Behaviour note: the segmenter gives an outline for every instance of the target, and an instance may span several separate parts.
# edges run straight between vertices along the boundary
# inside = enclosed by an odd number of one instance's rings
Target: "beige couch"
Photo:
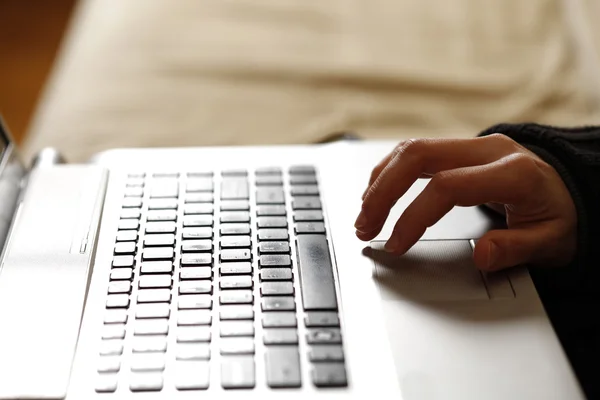
[[[304,143],[318,141],[335,131],[352,130],[367,138],[422,136],[471,136],[489,125],[501,121],[534,121],[564,125],[600,123],[600,35],[589,17],[600,14],[600,4],[592,0],[278,0],[81,0],[58,62],[40,104],[24,148],[27,158],[46,145],[58,147],[70,161],[80,161],[105,148],[128,146],[169,146],[277,143]]]

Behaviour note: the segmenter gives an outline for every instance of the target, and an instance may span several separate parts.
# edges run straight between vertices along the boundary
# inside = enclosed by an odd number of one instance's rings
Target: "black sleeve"
[[[600,127],[561,128],[530,123],[528,124],[502,124],[491,127],[478,136],[500,133],[508,136],[520,144],[534,152],[541,158],[554,167],[561,176],[570,192],[577,209],[578,221],[578,246],[576,258],[571,264],[562,268],[530,268],[530,273],[551,321],[588,398],[600,398],[600,382],[597,376],[596,367],[600,354],[600,315],[597,304],[600,296]]]

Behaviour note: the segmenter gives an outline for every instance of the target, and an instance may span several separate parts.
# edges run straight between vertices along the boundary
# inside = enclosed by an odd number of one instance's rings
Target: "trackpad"
[[[387,300],[430,301],[447,301],[488,300],[495,296],[490,296],[486,283],[493,285],[490,293],[504,292],[513,295],[510,283],[505,276],[492,282],[476,268],[472,259],[473,248],[468,240],[423,240],[414,245],[406,254],[399,256],[388,253],[383,250],[384,241],[371,241],[371,247],[365,250],[365,255],[372,259],[374,263],[373,276],[379,287],[382,299]]]

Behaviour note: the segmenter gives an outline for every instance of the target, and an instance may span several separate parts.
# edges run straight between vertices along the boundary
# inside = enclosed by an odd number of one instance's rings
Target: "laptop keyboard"
[[[102,394],[125,390],[134,392],[165,390],[167,383],[179,390],[205,390],[218,381],[223,389],[250,389],[265,385],[271,388],[299,388],[309,383],[317,387],[346,387],[347,381],[335,284],[315,168],[309,166],[295,166],[286,171],[278,168],[263,168],[250,172],[245,170],[176,174],[128,174],[115,244],[102,331],[96,391]],[[303,382],[301,370],[309,369],[310,383]],[[264,377],[265,382],[257,382],[257,376]],[[257,374],[257,366],[265,369]]]

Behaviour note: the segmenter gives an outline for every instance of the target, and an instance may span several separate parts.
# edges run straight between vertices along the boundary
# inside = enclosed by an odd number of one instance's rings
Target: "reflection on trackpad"
[[[475,266],[472,259],[472,247],[468,240],[430,240],[420,241],[402,256],[391,255],[383,250],[384,241],[372,241],[370,249],[365,250],[365,255],[371,258],[374,263],[373,278],[377,281],[383,300],[445,301],[486,300],[490,298],[482,274]],[[505,284],[510,286],[509,280],[505,278]]]

